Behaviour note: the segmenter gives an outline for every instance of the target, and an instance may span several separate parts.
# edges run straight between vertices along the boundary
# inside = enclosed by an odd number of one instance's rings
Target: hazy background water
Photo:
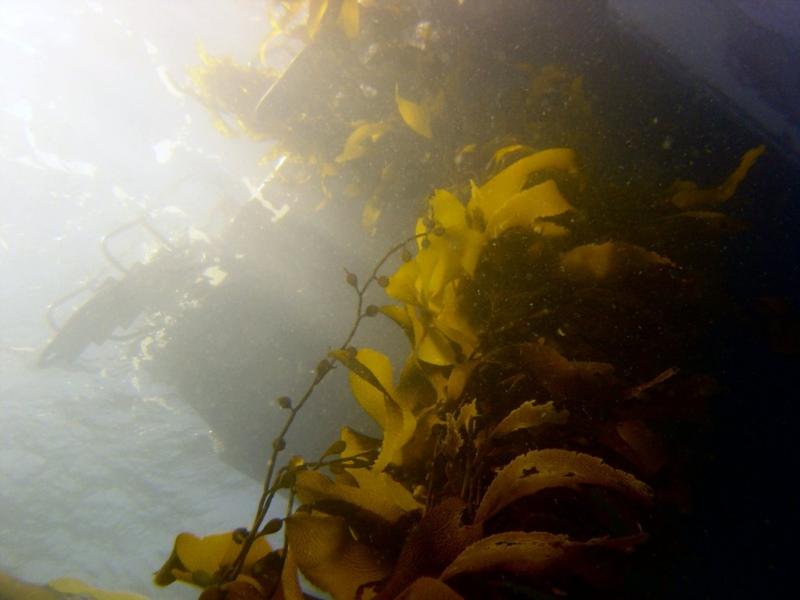
[[[197,592],[177,585],[160,591],[150,588],[150,575],[168,555],[175,534],[185,530],[203,534],[249,524],[261,486],[218,461],[207,426],[174,392],[146,383],[114,349],[94,350],[82,365],[88,370],[39,369],[34,366],[37,354],[51,334],[43,315],[47,304],[89,279],[111,274],[98,244],[108,231],[147,212],[165,232],[179,238],[191,228],[215,227],[226,212],[249,197],[245,178],[257,179],[259,148],[247,141],[225,139],[214,130],[205,110],[170,85],[183,79],[186,68],[198,62],[196,44],[201,41],[211,53],[232,55],[247,62],[267,28],[263,2],[147,2],[38,0],[34,2],[5,0],[0,8],[0,222],[0,569],[38,583],[61,576],[76,576],[96,585],[137,591],[156,598],[196,598]],[[138,230],[121,240],[122,255],[130,262],[142,257],[152,240]],[[56,317],[63,320],[71,310],[66,305]]]

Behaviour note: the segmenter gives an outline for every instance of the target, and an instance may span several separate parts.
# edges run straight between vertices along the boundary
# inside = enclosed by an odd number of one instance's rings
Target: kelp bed
[[[629,75],[598,59],[556,62],[542,50],[566,20],[579,19],[591,33],[601,32],[602,4],[589,2],[569,9],[547,3],[367,2],[285,2],[275,16],[275,31],[261,48],[262,66],[244,67],[208,56],[194,74],[199,97],[212,111],[221,129],[278,141],[268,158],[283,156],[287,163],[278,175],[280,193],[318,199],[317,209],[336,210],[337,203],[357,204],[364,228],[384,235],[427,196],[412,236],[388,251],[363,281],[348,271],[345,280],[355,291],[358,314],[348,339],[319,362],[307,392],[298,400],[280,397],[287,421],[275,440],[261,500],[252,527],[209,537],[179,534],[172,555],[155,577],[160,586],[179,580],[204,587],[201,598],[302,598],[297,573],[334,598],[653,598],[667,588],[692,503],[692,486],[707,465],[708,403],[721,396],[720,384],[704,370],[709,332],[742,310],[726,292],[724,247],[748,225],[726,209],[766,148],[710,126],[699,137],[718,134],[738,152],[713,159],[704,151],[652,153],[656,136],[663,150],[705,144],[674,123],[666,137],[657,129],[665,96],[688,100],[670,89],[612,88]],[[334,367],[346,368],[353,397],[383,432],[378,439],[342,424],[341,437],[317,458],[295,456],[280,463],[290,425]],[[377,350],[352,345],[362,319],[387,317],[406,334],[410,349],[402,366]],[[298,34],[309,43],[283,74],[266,67],[271,44]],[[703,185],[669,175],[700,161],[713,162],[718,173]],[[264,522],[271,499],[279,492],[291,498],[286,517]],[[639,95],[648,123],[635,114],[621,118],[619,96]],[[394,304],[364,305],[370,286],[381,286]],[[283,531],[283,547],[271,549],[264,536]],[[605,59],[622,49],[600,39]],[[534,22],[540,39],[529,41],[525,24]],[[500,41],[496,29],[504,27],[511,41]],[[693,98],[700,115],[710,107]]]
[[[202,599],[303,598],[298,573],[337,600],[363,599],[556,598],[665,598],[686,544],[695,485],[709,467],[709,404],[724,398],[725,387],[715,376],[712,336],[747,312],[729,292],[726,250],[747,227],[748,200],[742,191],[770,158],[758,139],[718,115],[715,100],[676,86],[653,64],[616,38],[603,3],[301,0],[282,2],[273,15],[273,29],[252,66],[206,55],[192,74],[196,96],[209,108],[222,131],[274,142],[266,158],[285,161],[268,189],[275,199],[300,198],[297,211],[356,211],[364,229],[382,239],[406,239],[388,250],[369,274],[346,273],[358,312],[347,339],[319,361],[304,396],[275,400],[285,410],[286,422],[274,438],[263,494],[251,527],[204,537],[182,532],[154,581],[163,586],[178,580],[202,587]],[[377,439],[342,424],[340,438],[318,456],[283,459],[287,433],[300,410],[313,411],[314,390],[334,368],[347,369],[352,396],[383,432]],[[410,348],[403,364],[394,364],[379,350],[354,346],[360,323],[386,317],[405,333]],[[300,39],[306,46],[288,67],[278,71],[268,57]],[[286,517],[265,520],[271,501],[279,492],[290,499]],[[796,353],[789,338],[770,336],[763,352]],[[771,296],[760,305],[769,316],[785,312],[783,301]],[[390,304],[366,304],[373,287],[383,287]],[[271,548],[265,535],[283,533],[282,547]],[[699,164],[705,165],[702,182],[687,181]]]
[[[404,253],[404,263],[389,277],[374,272],[363,285],[353,273],[346,277],[361,301],[368,285],[376,283],[401,304],[359,307],[359,319],[384,314],[405,331],[412,349],[396,380],[388,357],[372,349],[351,347],[348,340],[319,364],[313,384],[295,407],[286,396],[277,400],[291,414],[281,435],[277,437],[263,496],[253,528],[201,538],[181,533],[170,558],[155,578],[162,585],[179,579],[206,587],[203,598],[301,598],[296,571],[335,598],[617,597],[637,560],[629,556],[641,545],[659,546],[647,532],[664,528],[669,512],[685,508],[684,469],[689,458],[679,444],[702,416],[704,403],[715,389],[713,380],[685,365],[682,355],[692,343],[697,319],[708,318],[718,307],[701,271],[624,238],[598,243],[594,228],[574,229],[576,210],[550,176],[577,177],[576,157],[570,149],[548,149],[521,158],[472,191],[466,204],[446,190],[435,191],[411,241],[396,248]],[[340,439],[313,463],[297,457],[275,470],[290,422],[336,361],[349,370],[352,395],[384,431],[380,440],[343,427]],[[725,183],[705,190],[684,183],[642,227],[653,235],[694,220],[698,209],[724,202],[764,149],[749,150]],[[284,518],[263,522],[272,496],[282,489],[301,505]],[[262,537],[284,528],[285,548],[273,552]],[[679,321],[684,327],[668,331],[663,324]],[[532,175],[543,181],[528,186]]]

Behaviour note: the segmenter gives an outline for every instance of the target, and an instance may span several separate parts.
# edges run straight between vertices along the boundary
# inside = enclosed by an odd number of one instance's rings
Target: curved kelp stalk
[[[160,586],[179,580],[203,587],[201,598],[303,598],[297,573],[337,600],[376,599],[553,598],[634,598],[653,583],[658,560],[670,548],[672,516],[686,509],[691,433],[702,427],[703,405],[716,390],[714,381],[690,361],[719,306],[714,280],[682,250],[688,237],[697,238],[697,211],[730,198],[764,148],[747,151],[741,164],[721,186],[709,192],[681,183],[676,192],[618,215],[620,226],[597,218],[590,182],[583,181],[574,151],[562,147],[526,154],[482,183],[471,182],[466,199],[444,189],[433,192],[410,240],[391,248],[362,284],[349,271],[345,277],[358,295],[356,318],[348,338],[318,364],[313,380],[300,400],[277,399],[289,414],[275,441],[263,492],[251,529],[200,538],[179,534],[172,555],[155,577]],[[294,418],[335,363],[347,368],[352,396],[383,431],[378,440],[343,426],[339,438],[315,462],[294,457],[278,468],[277,461]],[[399,368],[378,350],[350,346],[361,320],[381,314],[388,317],[406,333],[411,351]],[[290,496],[287,517],[264,522],[273,497],[282,489]],[[364,307],[365,291],[377,282],[397,304]],[[389,277],[379,274],[395,252],[404,260]],[[283,529],[284,547],[272,550],[264,538]],[[709,226],[706,237],[711,249],[721,229]],[[560,189],[576,189],[568,200]],[[638,228],[627,227],[635,215]]]

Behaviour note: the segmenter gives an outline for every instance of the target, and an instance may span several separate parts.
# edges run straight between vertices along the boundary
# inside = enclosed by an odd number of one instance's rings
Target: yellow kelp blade
[[[673,221],[677,220],[692,221],[705,225],[709,231],[723,233],[727,232],[734,233],[740,232],[745,230],[749,227],[744,221],[733,218],[726,214],[718,211],[702,210],[694,210],[690,211],[686,211],[665,218],[665,220]]]
[[[414,234],[416,239],[417,251],[422,250],[426,243],[428,229],[425,217],[421,217],[416,220]]]
[[[397,89],[395,98],[398,110],[404,122],[416,133],[430,140],[433,136],[431,125],[437,102],[434,105],[417,103],[402,97]]]
[[[446,397],[452,401],[460,397],[471,374],[474,369],[482,363],[478,360],[471,360],[455,365],[450,373],[446,383]]]
[[[417,420],[410,408],[405,402],[396,402],[387,396],[385,400],[386,414],[386,423],[381,450],[374,465],[374,469],[379,472],[386,468],[391,463],[402,465],[402,449],[411,439],[417,426]]]
[[[566,423],[569,417],[569,411],[557,409],[552,401],[543,404],[539,404],[531,400],[522,404],[510,412],[489,434],[489,438],[502,437],[520,429],[528,429],[551,424],[560,425]]]
[[[413,345],[414,339],[413,324],[409,312],[409,307],[397,305],[385,305],[378,308],[382,313],[393,321],[401,328],[408,338]]]
[[[420,264],[420,280],[418,286],[421,290],[423,301],[432,310],[437,311],[442,307],[438,301],[444,290],[445,286],[461,275],[459,245],[449,235],[447,240],[442,236],[431,240],[430,246],[419,254],[417,258]]]
[[[82,598],[97,600],[147,600],[145,596],[128,592],[110,591],[97,588],[89,585],[77,579],[71,578],[59,578],[48,583],[48,587],[62,593],[78,595]]]
[[[436,407],[433,405],[422,410],[419,414],[415,415],[416,419],[415,429],[412,436],[405,444],[402,449],[402,459],[396,463],[407,467],[411,467],[422,464],[427,466],[434,450],[436,439],[433,435],[433,428],[443,422],[436,412]]]
[[[485,242],[485,238],[480,232],[468,227],[466,209],[464,205],[452,194],[439,188],[428,201],[435,224],[444,228],[444,237],[450,253],[455,257],[463,270],[470,276],[474,274],[474,270]]]
[[[415,415],[436,403],[437,397],[437,391],[434,384],[431,380],[431,374],[425,371],[420,363],[411,352],[406,358],[403,368],[398,379],[397,388],[399,398]]]
[[[387,295],[406,304],[420,304],[419,292],[417,288],[417,284],[420,273],[420,266],[415,258],[402,264],[395,273],[390,276],[389,283],[385,289]],[[399,325],[405,329],[405,320],[397,313],[384,311],[389,317],[396,321]]]
[[[575,489],[579,489],[581,485],[592,485],[610,488],[640,500],[649,500],[653,494],[648,486],[631,475],[608,465],[599,458],[587,454],[558,449],[532,451],[518,457],[502,468],[486,490],[475,517],[476,522],[481,522],[495,514],[515,500],[535,494],[544,489],[561,487]]]
[[[537,219],[559,215],[573,209],[567,200],[561,194],[554,180],[547,181],[524,190],[510,197],[499,205],[494,211],[488,214],[487,235],[491,238],[497,237],[505,231],[514,227],[533,227]]]
[[[421,577],[412,584],[402,593],[397,598],[397,600],[464,600],[462,596],[456,592],[444,582],[430,577]]]
[[[616,432],[619,437],[627,446],[630,450],[623,453],[647,475],[652,475],[658,472],[668,461],[668,457],[663,445],[659,436],[642,421],[637,419],[621,421],[616,426]]]
[[[512,144],[503,147],[495,151],[490,161],[490,165],[499,164],[508,156],[514,153],[521,152],[530,153],[534,151],[531,147],[520,144]]]
[[[364,205],[362,209],[361,222],[362,229],[371,236],[374,236],[377,227],[377,223],[381,216],[383,208],[382,209],[381,200],[378,194],[373,194]]]
[[[87,600],[148,600],[145,596],[136,593],[106,590],[89,585],[82,581],[74,578],[59,578],[51,581],[46,585],[38,585],[25,582],[0,571],[0,597],[4,600],[66,600],[67,595],[71,598],[79,598]]]
[[[482,537],[484,528],[480,525],[464,525],[466,504],[456,496],[451,496],[428,509],[407,537],[392,569],[392,575],[382,588],[380,597],[385,599],[396,598],[415,580],[422,576],[438,573],[452,562],[454,558],[470,545]]]
[[[290,547],[287,551],[286,558],[281,575],[281,586],[284,600],[305,600],[307,597],[303,592],[299,582],[298,569],[294,554]]]
[[[471,431],[471,423],[478,417],[477,404],[475,399],[472,402],[462,405],[455,417],[452,412],[447,414],[446,433],[442,443],[442,450],[446,456],[455,457],[461,449],[464,443],[465,439],[464,435]]]
[[[466,217],[464,205],[451,193],[443,189],[437,189],[430,198],[428,203],[435,223],[447,229],[466,227]]]
[[[341,8],[337,20],[337,25],[345,34],[348,39],[354,39],[358,36],[360,27],[360,17],[358,0],[342,0]]]
[[[348,427],[343,427],[340,434],[340,438],[345,444],[345,448],[341,453],[341,457],[345,458],[364,453],[377,450],[380,446],[380,440],[363,434]]]
[[[459,299],[454,281],[445,287],[442,303],[442,309],[435,319],[436,328],[460,347],[463,356],[470,356],[478,345],[479,339],[477,334],[467,320],[462,314],[459,307]]]
[[[481,539],[464,550],[442,573],[441,579],[446,580],[460,574],[500,570],[518,573],[538,574],[552,568],[565,558],[570,539],[567,535],[542,532],[505,532]]]
[[[471,277],[474,276],[478,261],[487,241],[486,235],[477,231],[470,229],[466,229],[452,235],[450,238],[455,240],[460,258],[459,263],[464,273]]]
[[[291,553],[288,553],[280,574],[280,585],[273,589],[276,584],[274,573],[257,577],[241,573],[233,581],[207,589],[201,594],[199,600],[219,600],[223,597],[227,600],[306,600],[307,596],[303,592],[300,585],[298,572]]]
[[[459,165],[464,162],[468,155],[473,154],[478,149],[477,144],[473,143],[469,143],[459,148],[456,152],[454,158],[454,164]]]
[[[338,163],[342,163],[357,159],[364,155],[367,151],[367,143],[376,143],[390,128],[390,124],[382,122],[369,122],[358,125],[348,137],[341,152],[334,160]]]
[[[341,362],[349,371],[348,376],[350,386],[354,397],[361,406],[378,424],[382,429],[386,430],[386,396],[393,398],[396,394],[393,383],[392,365],[388,358],[380,352],[367,348],[361,348],[353,356],[350,352],[343,350],[330,351],[331,356]]]
[[[314,505],[319,502],[334,500],[349,504],[361,510],[367,511],[382,518],[388,523],[393,523],[409,511],[420,507],[407,490],[385,473],[363,469],[353,469],[349,471],[358,485],[357,487],[333,481],[318,471],[303,471],[298,473],[296,483],[297,495],[304,504]]]
[[[546,391],[551,399],[558,401],[594,393],[599,389],[609,390],[614,384],[614,367],[609,363],[586,361],[569,360],[542,340],[536,343],[528,343],[519,345],[520,356],[526,367]]]
[[[558,170],[572,173],[577,171],[577,165],[575,153],[569,148],[555,148],[538,152],[532,155],[522,158],[503,170],[479,188],[481,194],[473,195],[468,206],[472,210],[475,206],[482,211],[486,219],[490,219],[495,210],[505,201],[522,190],[531,174],[545,170]]]
[[[549,221],[539,219],[534,222],[533,231],[539,235],[546,238],[554,238],[566,236],[570,231],[565,227]]]
[[[738,186],[758,159],[765,151],[765,146],[761,145],[747,151],[743,156],[738,166],[725,181],[719,187],[708,189],[700,189],[695,182],[680,180],[676,181],[673,185],[676,191],[670,198],[671,203],[681,209],[685,209],[697,206],[718,204],[729,200],[734,194]]]
[[[62,600],[63,595],[46,586],[29,583],[19,579],[0,571],[0,597],[4,600]]]
[[[286,533],[289,546],[299,569],[311,583],[331,595],[336,600],[353,600],[361,586],[384,579],[389,573],[389,565],[382,564],[373,549],[353,539],[347,521],[339,517],[295,513],[286,520]]]
[[[378,472],[374,469],[355,469],[350,472],[358,484],[359,488],[365,493],[374,496],[380,495],[386,498],[391,499],[392,503],[406,513],[413,511],[422,509],[423,505],[418,502],[404,486],[385,473]]]
[[[244,575],[240,575],[233,581],[225,584],[223,593],[220,587],[215,586],[207,590],[201,594],[199,600],[218,600],[223,597],[232,600],[261,600],[266,597],[267,592],[262,584],[254,578]]]
[[[309,0],[307,26],[307,34],[310,39],[314,39],[319,31],[321,24],[328,7],[328,0]]]
[[[718,189],[720,199],[723,201],[730,199],[735,192],[738,186],[745,177],[756,161],[765,151],[765,146],[761,145],[747,151],[743,156],[740,163],[734,171]]]
[[[666,268],[677,268],[677,265],[668,258],[636,245],[620,242],[607,242],[600,244],[587,244],[576,247],[563,254],[561,258],[561,266],[565,273],[574,279],[595,279],[600,280],[632,274],[659,267]]]
[[[613,539],[601,538],[591,539],[585,542],[574,541],[565,535],[546,532],[530,532],[512,531],[497,534],[484,538],[465,549],[442,573],[441,579],[445,581],[461,574],[487,572],[505,572],[533,576],[541,576],[581,560],[584,554],[597,549],[606,549],[618,551],[627,551],[647,540],[644,534]]]
[[[403,446],[412,436],[417,422],[412,412],[413,399],[406,400],[402,395],[398,394],[393,384],[392,367],[388,357],[379,352],[369,349],[362,349],[353,354],[344,350],[331,351],[330,355],[337,359],[349,369],[349,382],[354,396],[360,405],[383,428],[383,440],[381,449],[375,464],[375,469],[379,471],[386,467],[389,463],[398,460]]]
[[[426,370],[413,352],[408,355],[397,384],[398,394],[402,401],[404,406],[410,410],[413,417],[411,434],[408,439],[404,441],[399,454],[395,454],[391,459],[393,463],[406,466],[425,460],[430,456],[432,437],[431,432],[433,427],[440,421],[435,410],[439,398],[444,396],[443,390],[444,380],[440,374]]]
[[[279,28],[279,24],[272,19],[270,23],[272,29],[265,39],[260,43],[258,51],[259,63],[262,67],[268,67],[267,51],[268,51],[270,44],[274,38],[282,33]]]
[[[283,0],[280,4],[280,11],[276,10],[278,7],[269,10],[269,18],[271,31],[267,40],[278,35],[291,35],[294,27],[290,27],[296,20],[301,11],[307,8],[308,0]]]
[[[165,586],[179,580],[202,587],[206,587],[216,582],[220,572],[233,563],[241,549],[240,535],[232,532],[213,534],[200,538],[190,533],[182,533],[177,536],[171,555],[154,577],[154,582],[160,586]],[[249,551],[244,564],[245,569],[272,551],[264,538],[257,538]]]
[[[455,353],[449,339],[440,331],[435,326],[424,326],[416,312],[413,310],[408,312],[411,318],[414,334],[414,351],[417,358],[421,361],[432,365],[443,366],[448,366],[454,364],[455,360]]]

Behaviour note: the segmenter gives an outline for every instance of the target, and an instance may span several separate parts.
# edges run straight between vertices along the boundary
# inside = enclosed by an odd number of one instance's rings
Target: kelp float
[[[376,349],[350,347],[352,336],[318,365],[313,384],[295,407],[287,397],[278,400],[291,414],[281,435],[277,436],[263,497],[252,529],[200,538],[182,533],[155,581],[163,585],[178,579],[204,587],[202,598],[302,598],[297,572],[338,600],[377,598],[637,597],[646,556],[662,552],[670,516],[685,507],[686,431],[696,427],[715,384],[684,359],[698,333],[694,325],[714,312],[706,274],[690,262],[676,260],[665,248],[663,230],[679,224],[728,218],[712,206],[728,200],[764,148],[747,151],[738,166],[719,187],[704,189],[682,182],[654,208],[647,208],[632,234],[593,226],[588,181],[572,200],[564,196],[557,181],[581,179],[574,151],[562,147],[545,150],[520,158],[482,183],[473,182],[466,202],[443,188],[433,193],[410,241],[395,248],[404,260],[390,276],[380,274],[387,255],[363,284],[353,273],[346,278],[359,297],[358,320],[383,314],[404,330],[412,350],[399,370]],[[347,369],[353,396],[384,432],[378,440],[343,426],[341,437],[315,462],[296,457],[276,469],[288,425],[335,362]],[[282,489],[291,496],[289,515],[263,523],[270,501]],[[376,282],[399,304],[361,306],[365,290]],[[271,550],[263,536],[284,529],[284,548]]]

